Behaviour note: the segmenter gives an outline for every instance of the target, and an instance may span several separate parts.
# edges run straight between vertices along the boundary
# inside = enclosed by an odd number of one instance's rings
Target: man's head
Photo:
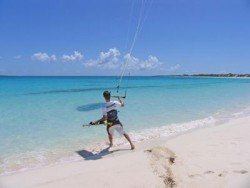
[[[111,96],[109,91],[104,91],[103,93],[103,97],[104,97],[106,101],[110,101],[110,98]]]

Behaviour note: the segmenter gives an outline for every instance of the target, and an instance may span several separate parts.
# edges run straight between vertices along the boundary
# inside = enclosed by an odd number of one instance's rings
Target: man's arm
[[[125,105],[124,101],[122,100],[121,99],[118,95],[118,99],[121,104],[121,107],[124,107]]]
[[[102,122],[107,120],[107,115],[102,115],[104,116],[100,119],[96,121],[92,122],[90,122],[91,125],[95,125],[99,123],[100,122]]]

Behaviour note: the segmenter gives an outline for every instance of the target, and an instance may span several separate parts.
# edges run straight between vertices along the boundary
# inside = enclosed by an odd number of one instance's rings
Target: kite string
[[[139,29],[141,25],[142,22],[143,10],[145,6],[145,3],[143,3],[147,1],[142,0],[142,5],[141,7],[139,16],[137,24],[136,31],[134,35],[132,43],[129,51],[129,55],[132,53],[135,43],[136,40],[140,29]]]
[[[131,30],[131,26],[132,18],[134,7],[134,0],[130,0],[132,1],[129,17],[129,23],[126,37],[126,41],[125,48],[127,52],[128,45],[129,35]]]
[[[126,69],[127,69],[129,60],[132,56],[131,54],[132,54],[135,44],[139,34],[141,31],[149,13],[153,3],[153,0],[149,0],[149,8],[147,9],[145,8],[147,3],[147,0],[142,0],[141,2],[140,13],[138,18],[136,30],[134,35],[133,38],[129,51],[128,55],[129,57],[123,65],[120,78],[117,83],[117,93],[119,92],[119,88],[125,73]],[[130,22],[128,32],[130,29],[131,21],[132,11],[134,10],[131,10],[130,15]],[[134,8],[134,4],[132,4],[132,9]],[[126,49],[127,47],[127,42],[126,44]],[[128,40],[127,38],[126,43]],[[128,33],[127,36],[128,38]],[[129,74],[130,76],[130,73]]]
[[[143,15],[143,11],[145,7],[146,1],[142,0],[142,4],[140,8],[140,13],[138,18],[136,30],[134,35],[132,43],[128,54],[129,56],[130,57],[135,45],[135,43],[137,39],[138,34],[141,29],[140,29],[142,22]],[[128,61],[130,60],[127,59],[123,67],[121,75],[117,85],[117,92],[119,91],[119,87],[121,83],[123,76],[124,78],[125,71],[128,65]]]
[[[143,20],[141,25],[140,30],[141,31],[146,20],[150,11],[154,0],[150,0],[152,1],[149,0],[150,3],[149,2],[149,6],[148,10],[145,10],[145,15],[144,20]]]
[[[132,15],[133,17],[134,7],[135,1],[133,0],[131,0],[132,3],[131,4],[129,18],[128,28],[126,37],[125,50],[127,51],[128,49],[129,35],[131,31]],[[118,93],[119,83],[120,76],[118,76],[116,80],[117,90]],[[119,75],[121,75],[125,65],[126,64],[122,64],[121,71],[120,69],[120,73]]]

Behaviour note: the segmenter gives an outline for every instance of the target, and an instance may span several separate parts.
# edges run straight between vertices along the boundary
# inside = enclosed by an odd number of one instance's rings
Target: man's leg
[[[109,143],[110,141],[110,147],[114,146],[113,145],[113,140],[112,133],[111,135],[108,131]]]
[[[109,129],[111,128],[108,126],[107,125],[106,131],[107,131],[110,144],[110,147],[114,146],[113,145],[113,139],[112,134],[111,134]]]
[[[127,139],[131,146],[131,150],[135,149],[135,147],[132,142],[128,134],[126,133],[123,134],[126,139]]]

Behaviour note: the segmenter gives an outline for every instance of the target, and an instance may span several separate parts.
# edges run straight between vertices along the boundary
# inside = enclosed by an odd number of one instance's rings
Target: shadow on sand
[[[131,149],[118,149],[110,151],[109,152],[110,147],[108,147],[104,149],[97,153],[95,153],[82,149],[84,150],[76,151],[77,155],[78,154],[83,158],[86,160],[97,160],[101,159],[105,156],[109,154],[111,154],[115,152],[122,151],[126,151]]]

